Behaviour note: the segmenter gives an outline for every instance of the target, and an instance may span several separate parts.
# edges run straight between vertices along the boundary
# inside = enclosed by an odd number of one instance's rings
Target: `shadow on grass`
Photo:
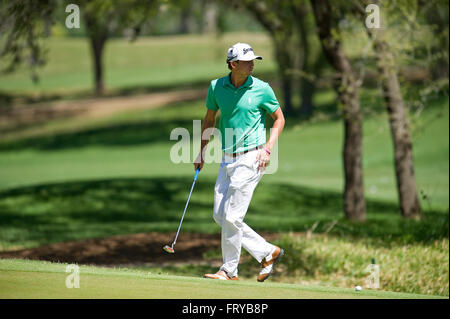
[[[197,107],[203,107],[203,100],[193,104],[192,108],[184,108],[170,118],[164,119],[139,119],[132,123],[106,124],[102,127],[80,129],[76,131],[61,133],[43,133],[38,136],[14,139],[9,141],[0,142],[0,151],[31,149],[42,150],[57,150],[90,146],[114,146],[137,145],[158,142],[168,142],[172,130],[177,127],[187,128],[191,133],[193,118],[189,116],[191,111],[198,112]],[[305,118],[298,115],[292,115],[286,116],[285,131],[295,128],[299,125],[306,125],[319,122],[330,121],[341,121],[342,119],[336,103],[332,102],[324,103],[317,107],[315,115],[310,118]],[[361,103],[371,106],[366,108],[367,115],[384,111],[384,104],[378,96],[366,92],[361,97]],[[448,97],[441,94],[430,101],[428,108],[438,108],[443,109],[448,103]],[[10,133],[19,132],[24,129],[38,127],[41,123],[31,124],[3,129],[3,133]],[[271,116],[266,117],[266,127],[270,128],[273,123]],[[124,91],[122,95],[133,94],[134,90]],[[180,102],[169,106],[175,108],[184,103]]]
[[[80,100],[98,98],[92,89],[88,90],[74,90],[67,93],[50,93],[36,96],[35,94],[9,94],[4,91],[0,91],[0,110],[3,108],[10,108],[18,101],[22,104],[30,104],[59,101],[64,100]],[[206,80],[201,80],[184,83],[156,85],[139,85],[107,90],[102,96],[106,98],[117,97],[123,97],[144,94],[168,92],[172,92],[181,90],[207,88],[210,80],[204,79]]]
[[[102,97],[123,97],[144,94],[168,92],[173,92],[181,90],[196,89],[207,88],[212,78],[207,78],[185,82],[179,82],[148,85],[144,84],[128,86],[114,89],[107,89]],[[61,100],[79,100],[97,98],[93,89],[83,90],[72,90],[65,93],[51,93],[39,95],[22,93],[23,94],[11,94],[5,91],[0,91],[0,109],[12,107],[17,100],[22,104],[30,104],[48,102],[53,102]],[[277,73],[274,71],[269,71],[265,72],[258,72],[258,77],[266,81],[271,81],[277,79]]]
[[[82,128],[68,132],[52,133],[45,133],[30,137],[19,138],[7,141],[0,142],[0,151],[14,151],[30,149],[34,150],[47,151],[70,149],[93,146],[129,146],[154,143],[159,142],[169,142],[172,130],[179,127],[187,129],[192,136],[193,118],[181,113],[177,116],[169,119],[142,119],[127,123],[107,124],[103,127],[87,128]],[[304,123],[312,121],[291,115],[286,118],[286,131],[301,123]],[[33,124],[22,125],[3,130],[4,133],[12,133],[19,132],[24,129],[28,129],[41,126],[42,122]],[[270,128],[274,122],[268,115],[266,118],[266,127]],[[189,112],[190,111],[185,109],[179,112]],[[176,103],[169,107],[178,107]],[[199,101],[198,105],[202,105],[202,101]],[[216,121],[219,122],[220,114]],[[334,118],[335,122],[340,118]]]
[[[5,247],[17,245],[34,246],[65,241],[153,231],[172,232],[177,229],[192,182],[189,178],[152,178],[150,179],[119,179],[52,184],[21,188],[0,192],[0,243]],[[256,190],[245,221],[257,231],[277,232],[306,231],[316,223],[315,233],[328,232],[332,234],[413,242],[425,242],[448,237],[448,212],[426,212],[424,221],[406,221],[401,218],[396,205],[373,201],[368,202],[368,221],[363,223],[354,223],[343,220],[341,195],[337,193],[322,191],[286,184],[267,184],[261,183]],[[214,223],[212,216],[214,179],[197,181],[183,224],[183,232],[218,233],[220,228]]]
[[[192,132],[192,120],[179,119],[175,120],[141,121],[137,123],[120,124],[97,128],[86,129],[74,132],[57,134],[53,135],[51,134],[40,136],[5,142],[0,144],[0,151],[31,149],[42,150],[59,150],[82,147],[93,146],[128,146],[160,142],[169,142],[172,129],[179,127],[185,128]]]

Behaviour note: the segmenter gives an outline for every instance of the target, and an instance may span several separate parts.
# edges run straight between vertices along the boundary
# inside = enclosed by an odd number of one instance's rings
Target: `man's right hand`
[[[213,128],[215,125],[215,119],[217,112],[207,108],[207,112],[205,116],[201,132],[202,139],[201,140],[201,150],[205,150],[210,138],[211,133],[209,133],[206,137],[205,134],[205,130],[209,128]],[[204,163],[204,157],[202,157],[202,151],[200,151],[199,155],[198,155],[196,160],[194,162],[194,167],[196,171],[199,166],[200,171],[203,167]]]
[[[201,155],[201,152],[197,157],[197,158],[194,163],[194,168],[196,171],[198,167],[200,167],[200,171],[203,167],[204,163],[204,159]]]

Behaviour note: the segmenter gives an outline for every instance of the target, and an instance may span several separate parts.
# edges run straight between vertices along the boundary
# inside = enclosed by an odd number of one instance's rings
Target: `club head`
[[[171,246],[167,245],[166,245],[162,248],[168,253],[174,254],[173,253],[175,252],[173,248]]]

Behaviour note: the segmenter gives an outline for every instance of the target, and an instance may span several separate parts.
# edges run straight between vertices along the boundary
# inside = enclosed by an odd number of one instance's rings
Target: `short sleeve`
[[[206,103],[206,107],[211,110],[216,111],[219,109],[215,96],[214,91],[213,83],[211,82],[210,86],[209,86]]]
[[[279,103],[271,87],[267,83],[267,85],[264,89],[263,101],[261,106],[267,113],[271,114],[278,109],[279,105]]]

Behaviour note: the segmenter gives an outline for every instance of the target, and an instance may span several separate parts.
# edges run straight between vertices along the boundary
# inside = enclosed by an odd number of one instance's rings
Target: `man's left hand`
[[[263,149],[259,150],[258,154],[256,159],[258,163],[258,170],[264,171],[267,166],[269,165],[270,159],[270,155],[266,150],[264,147]]]

